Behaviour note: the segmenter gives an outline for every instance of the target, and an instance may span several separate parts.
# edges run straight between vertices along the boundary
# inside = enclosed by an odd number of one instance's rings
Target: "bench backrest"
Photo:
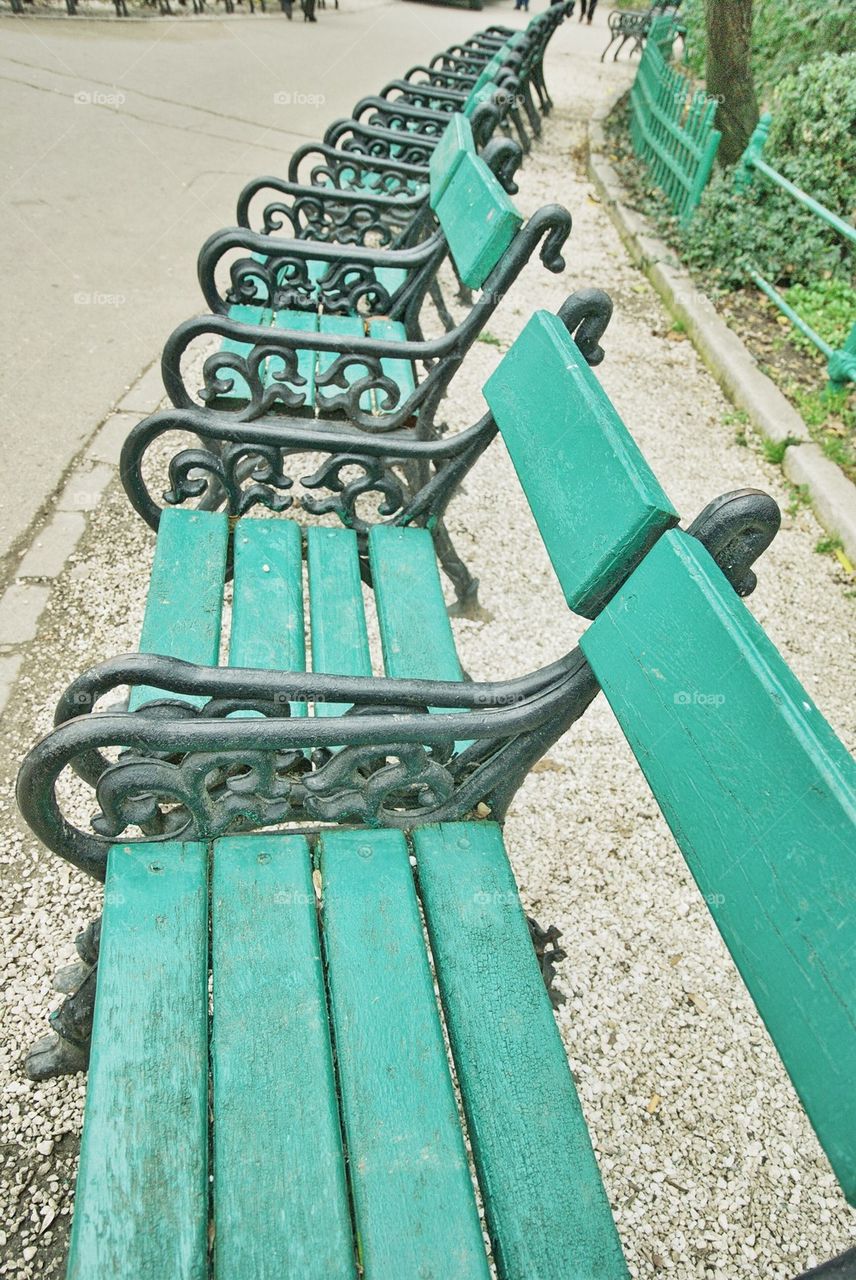
[[[557,315],[537,311],[485,386],[484,394],[501,431],[570,608],[585,617],[593,618],[611,593],[628,576],[664,530],[677,522],[678,516],[608,398]]]
[[[454,262],[463,283],[471,288],[480,289],[513,240],[523,220],[497,179],[479,156],[467,153],[460,158],[442,195],[434,207]]]
[[[465,102],[462,111],[467,118],[471,118],[475,112],[476,108],[484,103],[491,103],[496,90],[496,86],[492,81],[473,88]]]
[[[500,427],[570,604],[588,616],[597,616],[580,643],[609,700],[774,1042],[847,1197],[856,1203],[856,847],[856,765],[700,541],[672,527],[675,513],[595,378],[558,321],[542,312],[532,319],[485,388],[486,398]]]
[[[489,61],[482,70],[474,84],[471,94],[487,85],[491,84],[503,66],[506,58],[506,52],[507,46],[503,46]]]
[[[432,210],[436,208],[464,155],[477,155],[469,119],[460,113],[455,113],[434,150],[429,161],[429,200]]]

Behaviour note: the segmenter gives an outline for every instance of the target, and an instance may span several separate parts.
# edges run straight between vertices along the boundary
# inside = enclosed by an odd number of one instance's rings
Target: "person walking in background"
[[[581,23],[585,17],[590,26],[593,14],[597,4],[597,0],[579,0],[580,4],[580,9],[579,20]]]
[[[514,10],[523,10],[528,12],[529,6],[529,0],[515,0]]]

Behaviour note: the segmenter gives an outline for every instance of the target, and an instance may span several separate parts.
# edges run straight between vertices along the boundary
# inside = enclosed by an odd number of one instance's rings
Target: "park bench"
[[[680,6],[681,0],[653,0],[648,10],[614,10],[609,14],[608,23],[610,39],[600,58],[602,63],[613,44],[618,44],[613,60],[616,61],[625,44],[632,40],[633,44],[630,53],[641,52],[654,22],[659,17],[675,17]],[[683,34],[683,28],[674,22],[671,32],[671,40],[677,34]]]
[[[466,118],[454,116],[431,166],[431,201],[438,229],[417,245],[403,250],[382,250],[263,236],[238,228],[215,233],[201,249],[198,277],[212,314],[185,321],[166,341],[162,361],[164,385],[174,407],[185,409],[201,408],[240,419],[293,417],[314,421],[328,431],[331,421],[344,419],[360,433],[412,432],[425,439],[436,432],[436,412],[466,354],[536,249],[548,270],[562,271],[561,249],[571,227],[570,215],[557,204],[540,208],[525,224],[495,177],[474,152]],[[480,291],[462,322],[455,324],[435,286],[437,270],[448,252],[463,285]],[[477,610],[477,585],[440,524],[434,529],[444,566],[455,587],[459,610]],[[421,326],[422,305],[429,293],[448,329],[440,338],[425,340]],[[235,454],[224,460],[223,486],[243,484],[250,464]],[[201,389],[190,385],[184,372],[195,349],[206,353],[218,339],[221,346],[203,359]],[[218,286],[218,267],[229,268],[226,282]]]
[[[344,413],[363,429],[388,431],[418,421],[423,434],[430,431],[436,405],[472,342],[539,244],[542,261],[551,271],[563,270],[560,250],[570,230],[570,215],[558,205],[544,206],[525,223],[496,178],[475,151],[465,117],[454,116],[430,170],[430,199],[438,227],[418,244],[399,251],[261,235],[239,227],[214,233],[200,251],[198,274],[204,297],[213,314],[184,322],[166,342],[163,359],[164,382],[174,405],[188,409],[200,404],[251,417],[278,409],[315,415]],[[427,289],[448,252],[466,286],[482,292],[465,320],[435,342],[423,341],[419,315]],[[183,378],[180,360],[192,342],[217,336],[226,339],[226,348],[207,358],[198,400]],[[416,361],[431,365],[419,381]]]
[[[576,650],[539,672],[495,684],[463,681],[427,532],[379,520],[367,535],[385,676],[372,676],[354,531],[275,518],[177,509],[162,511],[140,653],[102,664],[72,683],[57,708],[57,727],[28,754],[18,781],[22,813],[47,846],[106,884],[93,1037],[69,1276],[193,1276],[205,1274],[211,1245],[217,1276],[488,1276],[468,1146],[500,1280],[626,1277],[626,1267],[505,854],[500,822],[526,771],[605,689],[848,1197],[856,1198],[853,852],[856,811],[855,765],[739,598],[755,586],[751,565],[777,532],[778,508],[765,495],[745,490],[714,501],[686,530],[586,362],[597,359],[605,308],[590,294],[558,316],[537,312],[484,388],[490,413],[452,441],[394,441],[399,465],[428,450],[443,467],[468,470],[500,430],[571,610],[592,621]],[[243,424],[240,444],[285,464],[297,447],[336,454],[353,445]],[[128,437],[121,469],[134,506],[156,505],[142,461],[159,438],[145,422]],[[69,764],[93,790],[98,812],[87,829],[63,815],[56,781]],[[233,566],[228,667],[219,666],[223,583]],[[302,555],[306,553],[313,673],[304,672]],[[130,685],[129,711],[97,713],[97,700]],[[253,501],[276,507],[274,492],[259,485]],[[200,462],[174,457],[170,476]]]

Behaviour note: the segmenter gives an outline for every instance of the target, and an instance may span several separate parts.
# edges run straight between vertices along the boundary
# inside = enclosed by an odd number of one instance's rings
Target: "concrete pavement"
[[[7,575],[34,519],[55,491],[68,465],[129,384],[157,355],[174,325],[203,307],[194,272],[197,252],[206,235],[233,222],[237,194],[246,180],[263,172],[282,173],[294,147],[318,138],[332,119],[349,113],[356,100],[440,49],[492,21],[491,8],[480,13],[395,0],[342,0],[342,9],[326,8],[314,26],[273,13],[224,19],[78,20],[0,19],[0,116],[3,120],[0,266],[5,306],[0,403],[0,473],[6,480],[0,507],[0,578]],[[528,16],[503,5],[500,20],[522,28]]]

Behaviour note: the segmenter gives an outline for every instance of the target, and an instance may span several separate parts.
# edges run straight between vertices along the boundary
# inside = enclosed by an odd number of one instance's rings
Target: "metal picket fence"
[[[647,165],[652,181],[664,192],[682,226],[691,220],[710,175],[721,136],[714,123],[718,103],[702,90],[693,91],[686,77],[668,65],[667,59],[675,33],[674,20],[665,15],[652,21],[630,96],[632,143],[637,156]]]
[[[751,184],[755,173],[760,174],[833,229],[850,245],[856,245],[856,228],[828,209],[787,179],[764,160],[762,154],[771,123],[771,115],[765,114],[759,122],[735,172],[735,186],[744,190]],[[824,340],[787,302],[775,287],[750,266],[748,272],[754,283],[819,351],[827,359],[830,384],[834,387],[843,387],[849,382],[856,382],[856,320],[843,347],[837,350]]]

